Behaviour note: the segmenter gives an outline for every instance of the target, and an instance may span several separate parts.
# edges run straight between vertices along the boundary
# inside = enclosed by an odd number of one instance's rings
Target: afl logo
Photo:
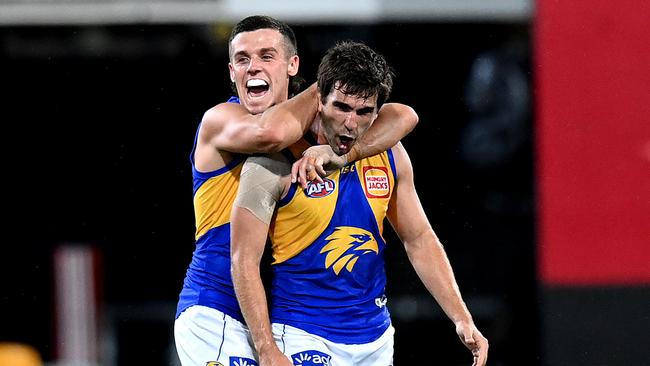
[[[307,188],[305,189],[305,193],[308,197],[315,198],[319,198],[327,196],[332,193],[335,189],[335,182],[330,179],[325,178],[322,183],[314,181],[309,183]]]
[[[368,198],[388,198],[390,191],[390,186],[387,168],[385,167],[364,167],[363,172],[364,180],[365,182],[366,194]]]

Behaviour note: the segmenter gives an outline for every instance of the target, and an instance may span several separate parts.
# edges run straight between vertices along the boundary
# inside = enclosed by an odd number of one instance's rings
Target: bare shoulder
[[[412,165],[408,154],[405,148],[401,142],[399,142],[395,145],[391,149],[399,178],[400,177],[408,176],[412,175]]]
[[[248,114],[248,111],[241,105],[237,103],[224,102],[216,105],[207,110],[204,114],[202,120],[202,124],[207,130],[220,129],[224,126],[224,124],[236,117]]]
[[[400,164],[398,163],[406,158],[407,159],[408,159],[408,155],[402,143],[400,142],[399,142],[391,148],[391,151],[395,160],[396,164]]]
[[[231,118],[241,107],[238,103],[221,103],[209,109],[204,113],[199,129],[194,155],[196,168],[200,171],[207,172],[222,168],[234,158],[235,154],[217,147],[214,142],[215,137],[222,133],[226,125]]]

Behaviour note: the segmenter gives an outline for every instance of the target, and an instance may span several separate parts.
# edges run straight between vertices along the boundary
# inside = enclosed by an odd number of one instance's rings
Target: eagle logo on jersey
[[[378,243],[370,232],[357,227],[341,226],[335,228],[334,232],[327,237],[328,243],[321,249],[320,253],[327,253],[325,260],[326,269],[332,267],[333,271],[338,275],[344,267],[350,273],[359,258],[359,256],[373,252],[379,254]]]

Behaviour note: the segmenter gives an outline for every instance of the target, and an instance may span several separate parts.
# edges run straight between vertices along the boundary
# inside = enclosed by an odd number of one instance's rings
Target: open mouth
[[[260,97],[266,94],[269,89],[269,85],[266,81],[259,79],[252,79],[247,82],[246,86],[248,94],[252,97]]]
[[[339,145],[339,149],[343,151],[343,152],[347,152],[347,151],[355,141],[355,138],[350,137],[348,136],[344,136],[340,135],[339,137],[338,135]]]

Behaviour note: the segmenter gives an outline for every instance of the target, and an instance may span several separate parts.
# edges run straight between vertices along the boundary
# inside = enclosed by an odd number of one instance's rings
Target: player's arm
[[[260,153],[277,152],[294,143],[301,138],[315,117],[318,106],[317,88],[315,84],[288,100],[271,107],[264,112],[256,115],[250,114],[244,106],[234,103],[222,103],[210,109],[204,114],[199,138],[207,144],[215,149],[238,153]]]
[[[376,119],[364,135],[355,142],[348,153],[344,154],[343,156],[347,162],[355,161],[378,154],[394,146],[403,138],[414,129],[419,120],[417,113],[410,107],[406,105],[398,103],[385,103],[381,108]]]
[[[307,181],[318,179],[316,173],[322,177],[327,174],[325,170],[333,170],[341,168],[349,162],[372,156],[387,150],[393,146],[414,129],[419,120],[417,113],[410,106],[398,103],[385,103],[381,108],[376,119],[364,135],[355,142],[348,153],[341,156],[335,154],[329,145],[317,145],[306,150],[301,159],[294,163],[292,170],[292,181],[299,181],[305,188]]]
[[[251,333],[256,350],[260,358],[260,365],[291,365],[289,359],[279,350],[274,341],[268,310],[267,299],[260,273],[260,263],[264,250],[269,226],[274,209],[282,194],[283,184],[281,176],[288,176],[289,164],[284,161],[276,160],[265,157],[249,157],[244,165],[240,180],[239,191],[231,215],[231,266],[232,278],[236,294],[242,313]]]
[[[487,340],[476,327],[470,313],[463,300],[451,266],[442,244],[430,225],[417,194],[414,184],[412,167],[409,157],[402,145],[398,144],[393,149],[398,178],[389,206],[387,214],[389,220],[405,247],[407,255],[417,274],[427,289],[455,325],[457,334],[466,347],[471,350],[474,357],[474,366],[484,366],[487,359],[488,344]]]

